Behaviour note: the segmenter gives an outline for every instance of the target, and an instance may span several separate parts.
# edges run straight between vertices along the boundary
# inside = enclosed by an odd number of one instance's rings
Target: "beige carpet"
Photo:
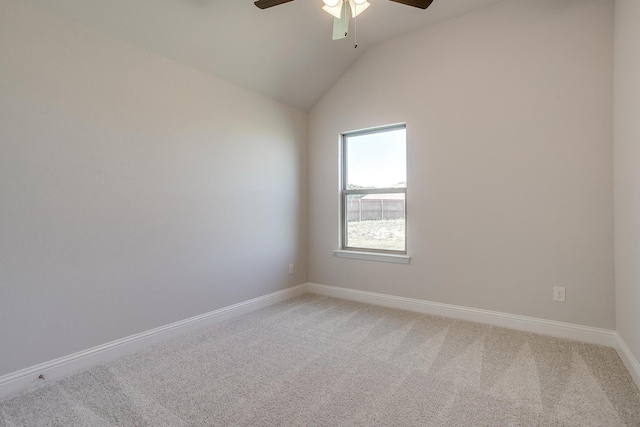
[[[640,426],[640,395],[614,349],[466,322],[311,295],[306,295],[182,337],[0,402],[0,426],[389,426]]]

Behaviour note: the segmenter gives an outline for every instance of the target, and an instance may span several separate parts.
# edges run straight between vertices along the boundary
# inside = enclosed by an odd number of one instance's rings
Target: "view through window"
[[[395,126],[344,134],[342,141],[343,156],[342,175],[342,249],[363,250],[381,252],[406,253],[406,125]]]

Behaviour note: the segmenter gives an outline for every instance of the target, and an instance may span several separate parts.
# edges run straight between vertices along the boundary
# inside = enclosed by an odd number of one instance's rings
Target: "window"
[[[406,254],[406,131],[406,125],[397,125],[387,127],[350,133],[342,135],[342,174],[341,209],[342,213],[341,230],[341,250],[346,251],[359,251],[392,254]]]

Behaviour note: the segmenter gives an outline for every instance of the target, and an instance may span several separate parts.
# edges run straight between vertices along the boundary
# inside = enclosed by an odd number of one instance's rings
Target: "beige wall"
[[[510,0],[397,38],[369,49],[310,113],[309,180],[309,279],[313,282],[612,329],[615,325],[614,297],[612,156],[613,42],[614,1],[608,0]],[[409,266],[332,257],[338,243],[338,136],[340,132],[399,122],[407,122],[408,156],[408,248],[413,260]],[[552,302],[553,285],[567,288],[567,304]]]
[[[0,375],[307,281],[306,274],[306,114],[230,84],[55,17],[17,0],[0,1]],[[295,275],[288,276],[288,263],[295,263]]]
[[[613,0],[511,0],[372,47],[310,113],[307,154],[307,116],[302,112],[58,18],[18,0],[0,1],[0,344],[0,375],[306,281],[608,328],[616,327],[614,304],[612,141],[613,127]],[[409,266],[333,258],[338,240],[338,136],[339,132],[406,121],[409,152]],[[638,202],[640,158],[637,141],[639,117],[638,1],[618,0],[616,23],[616,223],[617,329],[639,359],[640,292]],[[552,303],[552,286],[567,286],[567,304]],[[296,263],[295,275],[286,275],[289,262]]]
[[[614,146],[615,158],[615,220],[616,296],[617,330],[634,355],[636,360],[640,360],[640,2],[636,0],[616,0],[615,23],[615,138]]]

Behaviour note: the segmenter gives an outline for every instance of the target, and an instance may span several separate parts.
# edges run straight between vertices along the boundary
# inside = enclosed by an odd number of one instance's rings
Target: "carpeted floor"
[[[640,394],[614,349],[482,325],[340,300],[309,294],[184,336],[0,402],[0,426],[377,426],[640,426]]]

